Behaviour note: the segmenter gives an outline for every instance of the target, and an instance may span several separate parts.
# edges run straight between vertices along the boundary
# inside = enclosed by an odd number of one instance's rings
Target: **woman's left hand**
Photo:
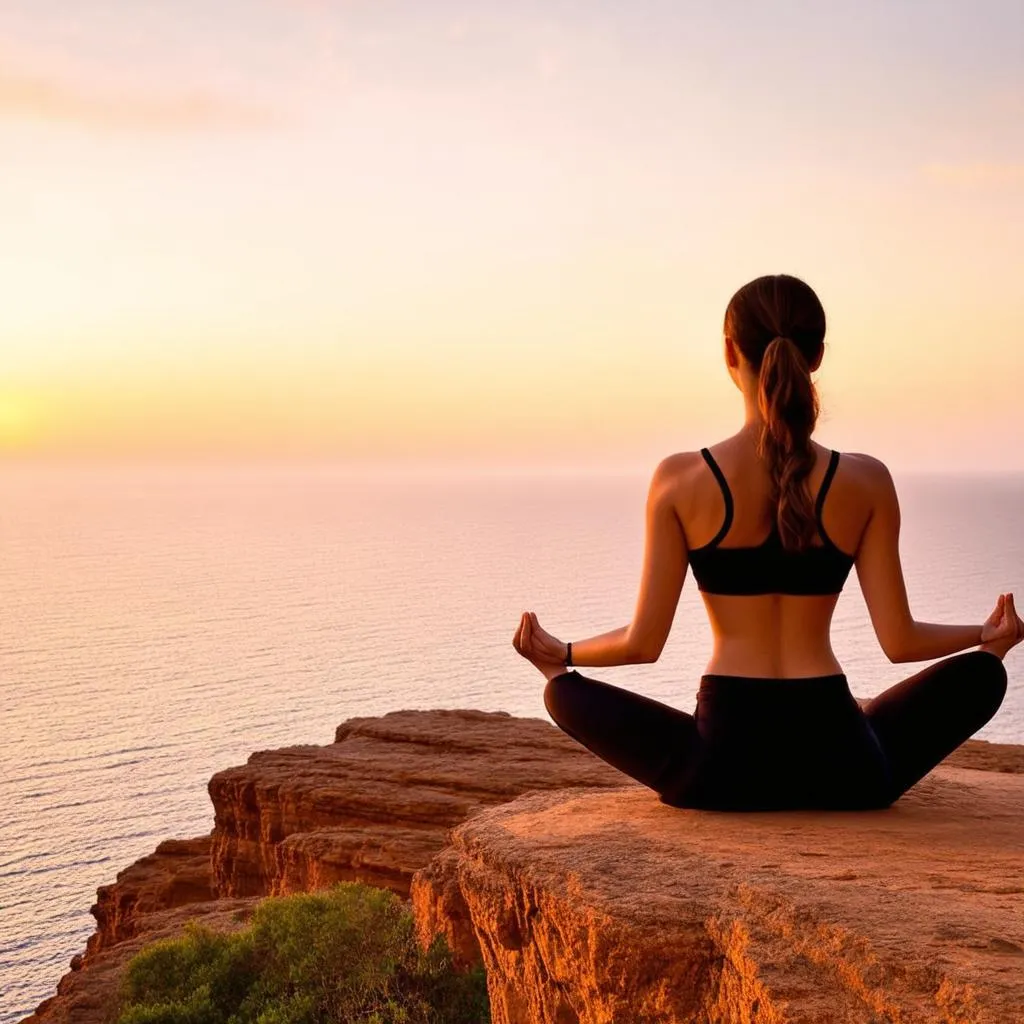
[[[556,638],[540,627],[535,614],[531,612],[524,612],[513,639],[513,645],[517,652],[537,667],[548,679],[567,671],[564,661],[566,654],[566,644]]]

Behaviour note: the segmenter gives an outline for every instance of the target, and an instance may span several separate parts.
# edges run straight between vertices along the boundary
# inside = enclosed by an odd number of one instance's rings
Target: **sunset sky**
[[[754,275],[782,271],[804,276],[819,292],[830,319],[818,437],[829,446],[876,453],[895,468],[1024,470],[1024,11],[1021,0],[820,0],[456,2],[452,0],[0,0],[0,450],[20,456],[249,457],[647,465],[667,452],[711,443],[739,427],[743,406],[723,367],[720,320],[731,292]]]

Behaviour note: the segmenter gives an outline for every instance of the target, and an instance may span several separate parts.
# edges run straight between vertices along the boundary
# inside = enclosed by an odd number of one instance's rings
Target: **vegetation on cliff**
[[[247,928],[227,935],[190,920],[182,937],[157,941],[144,948],[129,963],[121,985],[116,1024],[486,1024],[489,1016],[486,982],[482,967],[466,972],[456,970],[442,939],[423,952],[415,939],[413,918],[405,903],[392,892],[353,883],[339,883],[329,889],[261,900]]]

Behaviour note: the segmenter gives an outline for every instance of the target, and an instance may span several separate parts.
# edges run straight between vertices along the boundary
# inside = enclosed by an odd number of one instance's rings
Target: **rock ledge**
[[[447,932],[465,958],[479,948],[489,973],[494,1024],[784,1024],[1017,1024],[1024,1021],[1024,776],[940,767],[889,810],[839,813],[799,812],[736,815],[665,807],[639,786],[610,791],[532,794],[475,816],[453,831],[452,845],[414,878],[413,897],[424,940],[437,930]]]

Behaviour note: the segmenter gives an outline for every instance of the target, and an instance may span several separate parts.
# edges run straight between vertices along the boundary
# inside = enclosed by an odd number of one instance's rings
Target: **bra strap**
[[[816,505],[816,513],[820,517],[825,497],[835,474],[839,459],[839,452],[832,449],[830,460],[822,483],[819,489]]]
[[[721,489],[725,505],[725,514],[723,523],[720,529],[713,539],[708,543],[708,547],[716,545],[722,540],[730,528],[733,517],[733,502],[731,493],[726,480],[719,466],[712,456],[709,449],[705,447],[701,449],[701,454],[713,473]]]
[[[815,509],[817,524],[823,538],[834,547],[825,530],[822,520],[822,513],[825,498],[833,479],[838,465],[840,453],[836,450],[832,450],[830,460],[816,499]]]

